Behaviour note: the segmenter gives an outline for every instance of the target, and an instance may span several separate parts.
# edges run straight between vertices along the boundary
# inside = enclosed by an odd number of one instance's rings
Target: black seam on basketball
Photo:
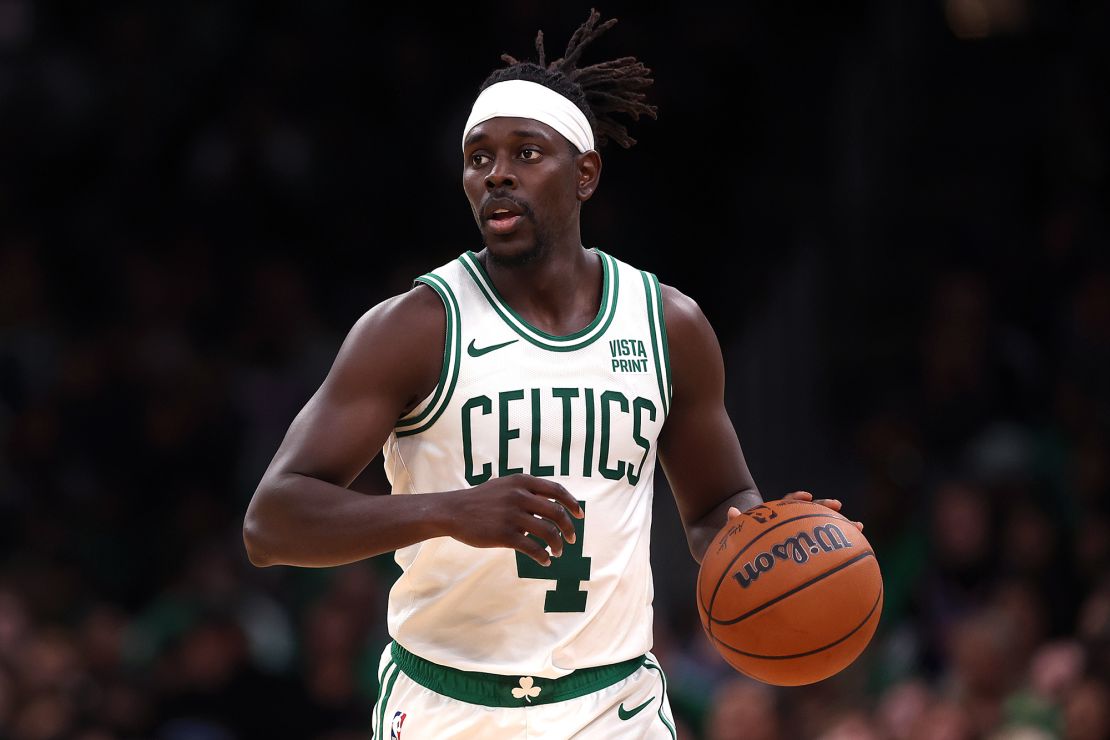
[[[879,594],[867,615],[862,622],[850,631],[835,641],[819,648],[801,653],[777,656],[771,655],[764,655],[746,652],[733,647],[717,639],[721,645],[731,651],[747,657],[768,660],[784,660],[805,657],[816,654],[836,646],[849,638],[865,626],[871,619],[883,596],[883,589],[880,588]]]
[[[841,520],[847,521],[844,517],[830,510],[829,513],[816,513],[800,515],[786,520],[769,528],[750,541],[732,559],[725,567],[720,578],[714,588],[706,613],[711,616],[713,606],[721,585],[728,576],[735,562],[750,548],[767,535],[779,528],[797,520],[809,518],[824,518],[829,517]]]
[[[710,615],[710,621],[723,625],[733,625],[802,590],[868,557],[874,557],[873,551],[867,550],[844,562],[807,581],[747,612],[733,619],[727,620],[716,619]]]
[[[700,585],[701,576],[700,572],[696,583],[697,589],[697,602],[701,607],[705,608],[706,619],[703,623],[704,628],[711,639],[713,638],[712,627],[713,620],[709,611],[705,606]]]
[[[749,678],[756,680],[763,680],[756,676],[750,673],[743,668],[732,663],[728,663],[732,668]],[[711,636],[711,641],[728,648],[728,645],[715,636]]]

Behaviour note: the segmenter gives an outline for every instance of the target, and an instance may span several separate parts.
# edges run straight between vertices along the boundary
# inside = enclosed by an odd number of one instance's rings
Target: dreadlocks
[[[613,114],[623,113],[638,121],[641,115],[657,118],[657,107],[644,102],[646,95],[640,91],[652,84],[651,70],[634,57],[628,56],[584,67],[577,66],[582,53],[591,42],[617,23],[617,19],[610,19],[599,25],[600,14],[592,8],[589,17],[573,34],[563,57],[546,64],[543,31],[539,31],[534,41],[539,63],[521,61],[506,53],[500,58],[510,66],[493,71],[480,86],[480,91],[496,83],[508,80],[524,80],[541,84],[557,92],[573,102],[583,111],[592,127],[599,146],[611,140],[627,149],[636,143],[624,124],[613,118]]]

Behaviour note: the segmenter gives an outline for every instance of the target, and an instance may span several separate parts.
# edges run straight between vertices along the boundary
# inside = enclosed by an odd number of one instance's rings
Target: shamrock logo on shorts
[[[531,698],[537,696],[541,693],[541,688],[533,685],[535,680],[529,676],[520,678],[520,687],[511,689],[513,697],[518,699],[525,698],[530,704]]]

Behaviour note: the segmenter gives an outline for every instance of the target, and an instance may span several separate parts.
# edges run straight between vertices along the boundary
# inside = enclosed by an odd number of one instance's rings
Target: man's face
[[[580,159],[566,139],[547,125],[529,118],[499,117],[478,124],[468,133],[464,149],[463,186],[490,258],[503,264],[523,264],[534,260],[571,231],[577,241],[579,203],[592,195],[592,187],[583,195]]]

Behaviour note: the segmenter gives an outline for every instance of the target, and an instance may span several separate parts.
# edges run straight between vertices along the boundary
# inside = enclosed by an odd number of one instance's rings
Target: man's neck
[[[562,336],[576,332],[589,324],[599,312],[602,291],[603,273],[599,255],[578,245],[570,248],[551,250],[539,258],[526,264],[506,266],[491,260],[486,250],[479,254],[479,259],[497,290],[510,307],[534,327],[553,335]]]

